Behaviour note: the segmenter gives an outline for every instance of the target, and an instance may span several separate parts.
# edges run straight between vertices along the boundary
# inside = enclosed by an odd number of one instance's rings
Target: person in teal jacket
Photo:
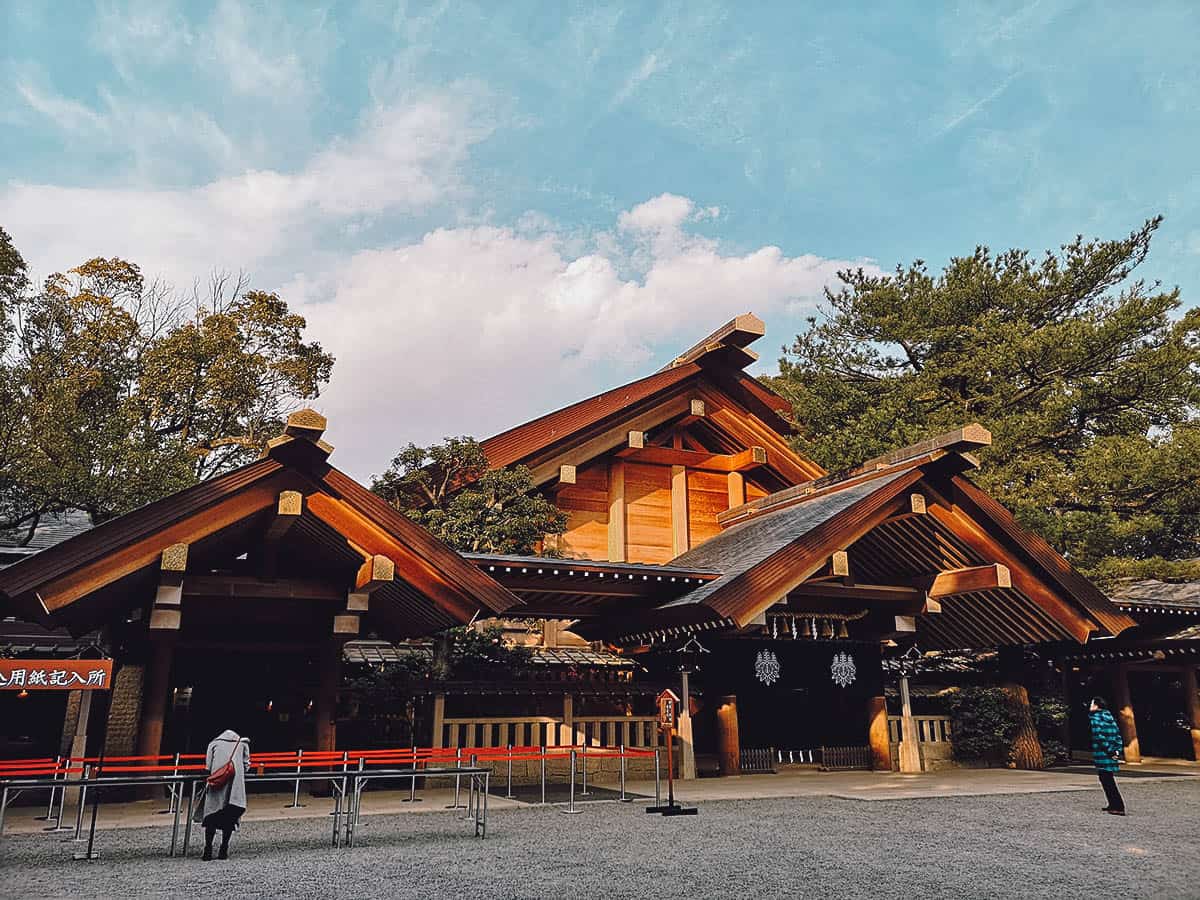
[[[1090,720],[1093,757],[1098,776],[1107,798],[1107,806],[1102,810],[1110,814],[1122,816],[1126,814],[1124,802],[1116,784],[1115,777],[1119,769],[1119,761],[1124,745],[1119,729],[1105,699],[1097,696],[1092,699],[1090,706]]]

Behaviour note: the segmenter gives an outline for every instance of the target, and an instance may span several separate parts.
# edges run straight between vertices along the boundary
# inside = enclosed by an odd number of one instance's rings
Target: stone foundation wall
[[[586,761],[589,784],[618,786],[620,779],[620,759],[615,757],[589,756]],[[539,784],[541,777],[541,764],[539,760],[514,760],[512,764],[513,785]],[[626,781],[645,781],[654,779],[654,760],[650,758],[626,759]],[[570,776],[570,756],[549,758],[546,762],[546,777],[548,782],[568,784]],[[497,760],[482,764],[493,768],[492,783],[506,784],[508,774],[507,761]],[[578,783],[582,778],[583,756],[577,758],[576,778]],[[660,755],[661,777],[666,780],[666,762],[665,753]]]
[[[144,666],[127,664],[120,667],[115,675],[109,712],[104,752],[108,756],[132,755],[135,751],[141,714],[144,672]]]

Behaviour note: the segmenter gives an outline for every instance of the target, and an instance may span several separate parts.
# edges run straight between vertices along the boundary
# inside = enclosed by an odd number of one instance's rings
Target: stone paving
[[[284,796],[255,798],[228,862],[166,858],[169,828],[112,828],[99,835],[100,860],[72,862],[73,845],[41,833],[7,834],[0,846],[0,897],[135,896],[528,897],[742,896],[863,897],[1200,897],[1200,779],[1150,771],[1121,781],[1131,815],[1122,819],[1099,812],[1104,797],[1090,773],[1027,773],[988,771],[916,776],[858,773],[753,776],[691,783],[680,793],[701,803],[697,817],[665,819],[643,813],[644,804],[588,803],[579,815],[566,816],[560,806],[527,806],[493,798],[490,834],[484,842],[473,838],[469,823],[441,807],[446,796],[429,791],[416,807],[400,803],[401,794],[370,796],[356,848],[330,849],[321,803],[279,815]],[[133,824],[133,811],[113,809],[108,824]]]

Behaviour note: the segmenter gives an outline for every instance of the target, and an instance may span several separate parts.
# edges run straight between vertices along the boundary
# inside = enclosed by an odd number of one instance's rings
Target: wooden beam
[[[625,470],[623,460],[614,459],[609,462],[608,475],[608,515],[607,532],[608,560],[614,562],[626,561],[627,523],[625,489]]]
[[[767,464],[767,454],[764,448],[755,446],[734,454],[713,453],[657,446],[648,446],[637,448],[631,446],[619,452],[618,456],[632,462],[683,467],[690,469],[725,473],[747,471]]]
[[[267,580],[245,575],[189,575],[184,585],[183,592],[185,598],[252,600],[257,599],[281,599],[301,601],[339,602],[345,597],[345,588],[329,582],[315,579],[299,578]]]
[[[930,599],[934,599],[978,591],[1012,588],[1011,572],[1004,564],[995,564],[967,567],[943,571],[914,579],[913,584],[926,590]]]
[[[373,554],[364,561],[357,574],[355,582],[355,591],[368,594],[387,584],[394,582],[395,572],[395,564],[389,557],[379,554]]]
[[[765,334],[765,323],[751,312],[736,317],[722,326],[677,357],[661,371],[665,371],[697,360],[709,353],[726,348],[733,350],[741,350]],[[755,359],[757,355],[745,350],[745,361],[742,366],[747,365]]]
[[[346,612],[350,613],[355,612],[361,613],[369,611],[370,594],[365,592],[352,592],[347,595]]]
[[[347,613],[349,614],[338,614],[333,617],[333,621],[332,634],[337,635],[347,636],[354,635],[360,634],[360,618],[358,614]]]
[[[672,467],[671,486],[671,506],[672,510],[671,521],[673,549],[673,556],[678,557],[689,550],[689,528],[687,478],[687,468],[682,465],[676,465]]]
[[[832,598],[841,601],[863,601],[910,606],[915,610],[919,609],[925,602],[924,592],[919,589],[911,586],[899,584],[893,585],[859,584],[847,586],[829,582],[800,584],[787,593],[788,603],[794,605],[792,599],[801,600],[808,598]]]
[[[677,424],[677,427],[682,428],[692,424],[704,418],[706,414],[706,409],[704,401],[700,399],[691,399],[689,411]]]
[[[850,571],[848,553],[842,549],[834,552],[831,556],[831,574],[835,576],[850,576]]]
[[[554,479],[559,473],[561,464],[582,466],[595,458],[613,450],[628,446],[629,432],[633,430],[642,432],[686,413],[690,407],[690,401],[682,395],[667,400],[630,420],[617,424],[579,445],[531,466],[531,479],[533,486],[539,487]]]
[[[266,542],[273,543],[279,541],[299,519],[303,511],[303,495],[298,491],[283,491],[279,495],[276,514],[268,527],[265,537]]]

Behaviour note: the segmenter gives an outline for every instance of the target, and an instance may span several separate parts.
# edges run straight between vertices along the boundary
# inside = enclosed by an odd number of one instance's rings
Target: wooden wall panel
[[[602,461],[577,469],[576,484],[561,488],[556,494],[556,506],[567,514],[567,527],[558,544],[560,554],[569,558],[604,560],[608,559],[608,503],[607,464]]]
[[[728,509],[728,475],[720,473],[690,470],[687,475],[688,481],[687,485],[690,547],[695,547],[719,533],[721,529],[716,520],[717,514]]]
[[[746,501],[749,502],[767,496],[768,492],[757,484],[747,479],[745,485]]]
[[[625,490],[627,509],[628,561],[661,564],[673,559],[671,519],[671,467],[628,463],[625,467]]]

